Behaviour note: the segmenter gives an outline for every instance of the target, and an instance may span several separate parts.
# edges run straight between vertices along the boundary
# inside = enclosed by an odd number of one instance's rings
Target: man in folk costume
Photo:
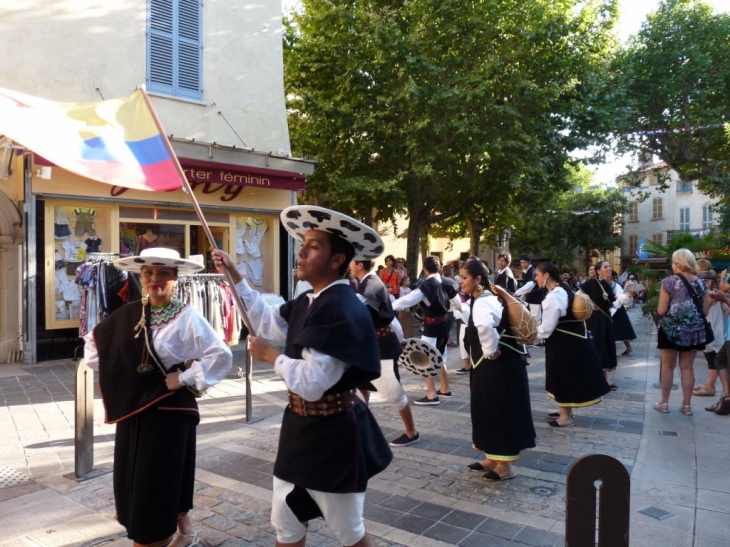
[[[547,293],[545,289],[538,286],[535,281],[535,269],[527,255],[520,256],[520,265],[522,269],[522,278],[525,283],[513,294],[517,297],[522,297],[527,304],[532,316],[538,321],[538,315],[541,303],[544,299]],[[544,342],[540,340],[539,345],[544,345]],[[527,358],[532,357],[528,352]]]
[[[375,330],[370,314],[344,277],[351,259],[372,260],[383,252],[383,243],[378,234],[369,227],[345,215],[319,207],[303,205],[286,208],[281,214],[282,223],[289,233],[302,242],[296,265],[298,278],[309,282],[313,289],[280,306],[270,306],[235,271],[230,256],[219,250],[212,252],[217,270],[228,269],[247,308],[246,312],[256,335],[249,338],[249,350],[255,359],[270,363],[287,385],[290,403],[284,412],[274,473],[271,522],[276,532],[278,545],[305,546],[308,520],[322,516],[338,541],[345,546],[368,546],[362,513],[368,479],[386,468],[392,459],[392,453],[377,423],[367,407],[356,395],[356,388],[380,376],[380,358]],[[284,343],[283,354],[264,340]]]
[[[448,398],[452,396],[449,386],[446,365],[446,345],[449,334],[448,312],[452,302],[455,310],[461,310],[461,302],[458,292],[450,285],[444,285],[439,273],[441,266],[437,256],[428,256],[424,261],[423,270],[427,277],[418,287],[409,294],[397,300],[393,305],[394,310],[399,311],[423,302],[424,306],[423,339],[435,346],[444,358],[444,366],[438,371],[441,387],[437,392],[433,378],[425,378],[428,392],[426,396],[413,402],[418,405],[440,405],[440,397]]]
[[[503,287],[509,294],[514,294],[517,288],[515,279],[512,270],[510,269],[511,257],[510,253],[506,252],[498,255],[497,261],[498,265],[498,271],[493,284]],[[532,276],[534,280],[534,272]]]
[[[392,308],[390,295],[382,281],[372,270],[373,260],[353,260],[350,265],[350,269],[359,282],[357,290],[358,296],[366,305],[375,326],[381,358],[381,375],[362,391],[367,401],[369,394],[367,388],[374,387],[398,411],[403,422],[405,431],[402,435],[390,442],[391,446],[402,447],[420,442],[420,436],[416,430],[408,399],[401,384],[398,369],[398,358],[403,351],[401,344],[403,340],[403,332]]]

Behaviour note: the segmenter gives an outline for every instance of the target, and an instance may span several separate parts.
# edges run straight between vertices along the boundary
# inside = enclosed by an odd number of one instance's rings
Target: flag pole
[[[144,88],[140,87],[141,92],[157,127],[174,162],[184,189],[191,201],[197,216],[204,230],[212,249],[218,249],[216,242],[190,185],[190,184],[165,132],[154,108]],[[250,334],[256,336],[246,312],[246,307],[240,296],[234,288],[234,283],[228,267],[224,264],[224,274],[228,283],[231,287],[231,292],[240,312],[241,316],[246,327]]]

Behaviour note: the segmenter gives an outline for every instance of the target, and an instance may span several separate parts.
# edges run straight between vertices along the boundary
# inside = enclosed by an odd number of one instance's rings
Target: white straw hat
[[[142,250],[139,256],[131,256],[118,259],[114,261],[114,266],[118,269],[136,273],[140,273],[143,266],[166,266],[178,269],[178,275],[185,275],[198,272],[204,269],[204,259],[202,255],[194,255],[187,259],[183,259],[177,251],[172,249],[161,247],[156,247]]]
[[[441,354],[435,346],[421,339],[415,338],[410,338],[405,340],[403,347],[403,351],[398,359],[398,364],[403,366],[413,373],[427,378],[438,375],[438,371],[442,368],[443,359]]]

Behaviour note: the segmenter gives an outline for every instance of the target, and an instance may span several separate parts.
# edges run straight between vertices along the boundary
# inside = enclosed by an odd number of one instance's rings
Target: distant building
[[[676,172],[662,162],[643,166],[640,171],[642,179],[639,189],[627,184],[626,180],[620,177],[618,182],[628,202],[627,212],[623,216],[621,261],[624,268],[639,258],[638,250],[642,241],[652,241],[666,246],[678,232],[688,232],[694,235],[705,235],[717,224],[715,210],[716,202],[698,189],[696,182],[681,180]]]

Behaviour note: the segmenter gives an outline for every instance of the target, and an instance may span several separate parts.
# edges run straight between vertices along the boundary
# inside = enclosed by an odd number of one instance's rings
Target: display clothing
[[[601,402],[603,396],[611,390],[601,367],[602,363],[594,345],[589,338],[589,333],[585,322],[576,320],[571,311],[574,295],[567,285],[563,284],[549,292],[542,304],[542,319],[538,329],[538,337],[545,340],[545,369],[546,377],[545,388],[551,398],[555,399],[561,407],[581,407],[593,405]]]
[[[94,219],[96,215],[96,211],[93,209],[85,207],[80,207],[73,210],[76,219],[76,223],[74,233],[77,236],[82,236],[85,232],[92,236],[96,234],[94,223]]]
[[[706,345],[705,324],[701,309],[697,310],[692,297],[688,292],[686,287],[679,274],[664,278],[661,283],[661,289],[670,296],[669,307],[666,314],[660,321],[657,335],[658,349],[666,349],[689,350],[693,349],[704,350]],[[697,296],[701,303],[708,289],[701,279],[697,278],[693,281],[688,283]],[[671,329],[677,332],[676,341],[672,341],[667,335],[667,331]]]
[[[592,336],[592,340],[599,356],[604,370],[613,370],[617,367],[616,342],[613,326],[613,320],[611,316],[615,297],[610,284],[605,281],[594,278],[585,282],[580,289],[589,296],[594,305],[594,310],[590,317],[586,320],[586,324]]]
[[[117,424],[114,453],[113,487],[118,521],[127,529],[128,537],[139,543],[152,543],[170,537],[177,529],[177,516],[192,508],[193,502],[195,459],[195,428],[199,420],[197,404],[193,395],[187,388],[170,391],[166,388],[165,378],[156,361],[168,372],[182,369],[181,384],[194,386],[201,391],[221,380],[231,368],[232,358],[230,350],[215,334],[205,320],[190,307],[174,302],[163,308],[145,307],[145,319],[148,326],[150,349],[146,348],[144,332],[135,339],[135,328],[142,314],[142,301],[136,301],[126,305],[96,326],[93,331],[85,336],[85,357],[87,365],[99,372],[99,385],[106,414],[105,422]],[[183,363],[189,359],[197,359],[187,370]]]
[[[102,239],[94,236],[87,238],[84,242],[86,245],[86,250],[88,253],[95,252],[101,252]]]
[[[501,338],[505,334],[510,334],[506,310],[493,294],[485,292],[471,301],[469,316],[464,337],[464,345],[471,362],[470,377],[472,436],[474,447],[483,451],[491,461],[516,461],[521,450],[535,447],[535,432],[531,411],[528,378],[522,355],[527,353],[524,345],[515,343],[514,338]],[[489,360],[484,355],[493,355],[498,348],[501,353],[496,359]]]
[[[139,243],[139,250],[140,252],[147,249],[155,248],[159,246],[159,236],[154,234],[150,231],[138,237]]]
[[[342,398],[349,395],[359,386],[380,376],[380,359],[374,325],[368,311],[351,288],[347,280],[341,279],[332,283],[317,293],[307,292],[281,306],[272,306],[266,303],[258,292],[251,289],[244,280],[235,287],[245,303],[252,327],[258,336],[268,340],[284,343],[284,352],[275,361],[275,371],[286,383],[292,403],[299,401],[318,401],[325,395]],[[302,415],[289,405],[284,412],[277,455],[273,472],[274,476],[292,485],[292,492],[286,498],[287,505],[302,522],[320,516],[321,512],[307,490],[328,494],[344,494],[365,492],[369,478],[386,468],[393,456],[378,425],[367,406],[358,399],[352,406],[326,416]]]
[[[67,210],[65,207],[58,206],[54,208],[54,237],[57,239],[65,239],[72,235],[70,228],[70,223]]]
[[[257,219],[252,217],[247,220],[248,230],[246,235],[243,239],[243,245],[246,252],[250,257],[259,258],[262,256],[260,248],[261,242],[267,230],[267,224],[265,220],[261,219]]]
[[[612,282],[611,286],[614,296],[614,300],[613,307],[614,311],[612,317],[615,341],[634,341],[637,337],[625,307],[621,303],[624,292],[623,288],[617,282]]]

